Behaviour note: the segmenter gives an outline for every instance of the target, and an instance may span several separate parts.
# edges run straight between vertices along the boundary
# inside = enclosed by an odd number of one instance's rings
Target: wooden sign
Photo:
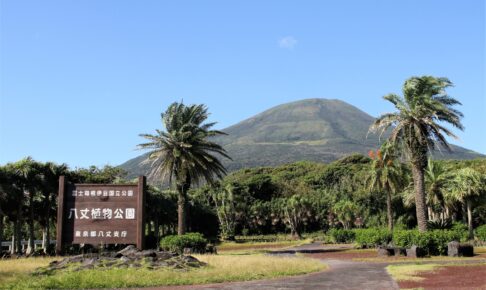
[[[144,190],[146,181],[145,176],[140,176],[137,184],[75,184],[67,183],[63,175],[59,180],[58,210],[57,223],[57,238],[56,253],[61,254],[65,245],[74,244],[134,244],[140,249],[144,249],[144,202],[145,194]]]

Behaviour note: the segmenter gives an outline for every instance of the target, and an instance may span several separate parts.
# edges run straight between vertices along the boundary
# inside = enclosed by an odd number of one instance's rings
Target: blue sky
[[[485,39],[485,1],[238,1],[43,1],[1,0],[0,88],[0,165],[29,155],[41,161],[67,162],[71,167],[108,164],[117,165],[141,153],[134,148],[142,141],[138,133],[150,133],[160,127],[159,114],[172,102],[182,100],[186,103],[206,103],[212,114],[211,119],[218,122],[218,128],[224,128],[278,104],[306,98],[335,98],[343,100],[375,116],[393,109],[380,97],[391,92],[401,93],[402,81],[413,75],[448,76],[456,85],[448,92],[463,103],[465,132],[457,132],[461,139],[457,144],[486,154]]]

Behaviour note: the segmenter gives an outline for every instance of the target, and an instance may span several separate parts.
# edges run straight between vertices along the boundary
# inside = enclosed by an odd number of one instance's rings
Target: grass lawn
[[[187,271],[167,269],[158,270],[138,269],[133,268],[123,269],[68,271],[59,272],[54,275],[44,276],[32,276],[32,271],[38,267],[45,266],[55,258],[34,258],[0,261],[0,284],[2,288],[11,289],[40,289],[53,288],[57,289],[74,288],[114,288],[171,285],[183,285],[255,280],[303,274],[325,270],[327,266],[316,260],[300,257],[277,257],[258,255],[237,256],[223,255],[196,255],[198,259],[209,264],[204,267]]]

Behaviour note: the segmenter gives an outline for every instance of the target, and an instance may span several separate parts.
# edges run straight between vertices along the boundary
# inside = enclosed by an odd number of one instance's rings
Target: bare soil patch
[[[486,265],[469,265],[463,266],[457,265],[459,266],[445,266],[431,272],[426,272],[418,275],[416,275],[425,279],[421,281],[399,281],[398,283],[401,289],[421,288],[428,289],[486,289],[486,281],[485,277],[486,271]]]
[[[243,244],[236,244],[220,248],[217,247],[217,250],[221,252],[228,251],[249,250],[257,250],[272,249],[276,249],[288,246],[290,245],[286,243],[274,244],[263,244],[265,243],[259,244],[254,244],[250,245],[241,243]]]

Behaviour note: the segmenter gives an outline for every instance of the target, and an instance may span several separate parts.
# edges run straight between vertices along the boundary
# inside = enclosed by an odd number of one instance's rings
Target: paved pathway
[[[324,262],[330,266],[330,270],[322,272],[296,277],[270,280],[219,284],[195,287],[189,289],[232,289],[236,290],[251,289],[271,290],[282,289],[399,289],[398,286],[388,274],[385,269],[386,264],[366,263],[337,260],[331,260],[325,259]]]
[[[387,263],[372,263],[358,262],[330,259],[321,259],[331,268],[326,271],[293,277],[245,282],[239,282],[205,285],[152,288],[155,289],[228,289],[240,290],[253,289],[266,290],[289,289],[356,289],[399,289],[398,285],[388,274],[385,269]],[[284,250],[286,251],[276,251],[278,254],[287,255],[297,252],[312,253],[340,250],[344,246],[324,246],[316,243]],[[345,246],[344,248],[350,248]]]

